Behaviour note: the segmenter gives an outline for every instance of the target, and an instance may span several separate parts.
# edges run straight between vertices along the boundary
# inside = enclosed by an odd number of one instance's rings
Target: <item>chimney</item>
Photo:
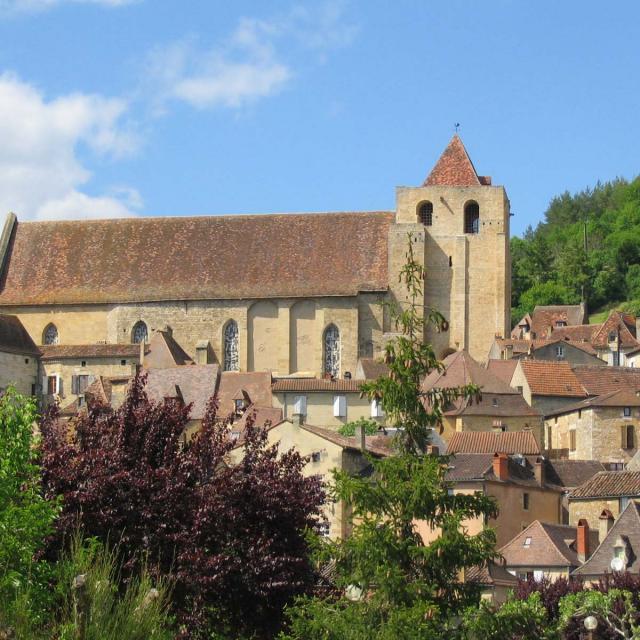
[[[504,481],[508,480],[509,474],[508,467],[509,459],[507,453],[495,453],[493,460],[493,470],[494,474],[499,480]]]
[[[195,352],[196,356],[196,364],[208,364],[211,362],[210,353],[210,344],[208,340],[201,340],[196,343],[196,348]]]
[[[361,425],[356,425],[355,430],[355,436],[356,442],[362,452],[366,452],[366,433],[364,427]]]
[[[536,460],[534,467],[534,472],[535,478],[537,485],[543,487],[545,480],[545,470],[544,466],[545,462],[544,457],[540,456]]]
[[[577,526],[576,547],[576,551],[578,556],[578,560],[582,563],[586,562],[590,554],[589,543],[589,526],[586,519],[580,519]]]
[[[605,508],[601,513],[599,517],[599,542],[602,543],[605,538],[613,525],[614,521],[614,517],[611,511]]]

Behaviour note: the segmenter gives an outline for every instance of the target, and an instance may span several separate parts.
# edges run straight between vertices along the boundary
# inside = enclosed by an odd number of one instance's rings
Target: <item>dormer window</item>
[[[464,231],[468,234],[479,234],[479,205],[475,202],[470,202],[465,206],[464,213]]]
[[[419,221],[422,225],[427,226],[432,226],[433,222],[433,204],[428,201],[420,204],[418,210],[418,215]]]
[[[556,327],[565,327],[567,326],[567,322],[563,320],[557,320],[555,324]]]

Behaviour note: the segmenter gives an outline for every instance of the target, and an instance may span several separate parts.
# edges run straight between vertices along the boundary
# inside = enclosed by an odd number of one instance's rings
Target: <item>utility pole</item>
[[[584,278],[586,275],[586,268],[588,260],[588,251],[587,228],[587,222],[586,217],[583,223],[583,243],[584,255],[585,273],[583,273],[583,279],[581,287],[581,300],[586,312],[587,303],[586,296],[586,284]]]

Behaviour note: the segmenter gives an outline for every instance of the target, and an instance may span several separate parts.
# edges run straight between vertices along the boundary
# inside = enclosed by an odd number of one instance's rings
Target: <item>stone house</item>
[[[586,521],[581,521],[575,526],[543,522],[536,520],[497,551],[504,560],[506,570],[523,580],[530,578],[537,580],[547,579],[568,578],[574,570],[584,563],[598,546],[598,530],[592,530]]]
[[[269,371],[280,376],[295,374],[342,377],[357,370],[358,359],[379,357],[395,328],[380,302],[405,299],[397,277],[404,263],[408,233],[413,234],[416,259],[426,267],[424,303],[441,311],[450,323],[448,332],[426,332],[425,338],[434,344],[439,356],[464,348],[477,358],[485,358],[494,334],[505,335],[510,326],[509,202],[505,189],[478,175],[458,135],[454,137],[422,185],[397,188],[395,210],[385,211],[272,215],[251,215],[22,222],[9,213],[0,240],[0,269],[4,273],[0,290],[0,311],[17,315],[36,345],[113,345],[145,342],[154,330],[169,328],[192,360],[201,364],[217,362],[224,371]],[[51,279],[51,256],[57,256],[55,279]],[[91,269],[78,270],[77,264],[91,264]]]
[[[437,392],[442,389],[449,389],[474,384],[481,388],[480,398],[458,398],[443,409],[443,437],[446,442],[457,432],[466,431],[512,431],[531,430],[539,443],[542,437],[542,416],[538,411],[527,404],[519,391],[507,384],[476,361],[466,351],[459,351],[447,356],[443,362],[444,370],[431,372],[425,379],[421,387],[428,404],[428,394]]]
[[[515,339],[530,340],[549,337],[553,331],[566,327],[585,325],[587,319],[585,304],[578,305],[537,305],[532,314],[526,314],[516,325],[511,333],[511,337]]]
[[[638,451],[638,439],[640,435],[640,397],[637,391],[625,388],[602,394],[548,413],[545,418],[545,447],[553,452],[554,456],[572,459],[600,461],[612,469],[622,469]]]
[[[605,512],[615,519],[623,511],[630,502],[640,500],[640,471],[604,471],[598,473],[574,490],[569,496],[569,524],[575,524],[581,519],[585,519],[593,529],[599,526],[600,516]]]
[[[450,458],[450,466],[446,477],[452,486],[451,490],[456,494],[473,494],[477,492],[494,498],[499,506],[498,516],[485,522],[479,518],[464,521],[463,526],[470,535],[474,535],[487,526],[495,528],[498,548],[503,546],[525,527],[535,520],[556,523],[560,521],[562,489],[547,482],[545,461],[538,456],[510,455],[503,453],[460,453]],[[420,533],[427,542],[438,537],[438,532],[423,524],[420,528]]]
[[[601,526],[600,544],[588,560],[574,571],[572,575],[582,577],[588,582],[595,582],[605,574],[610,574],[617,571],[625,571],[637,575],[640,571],[640,505],[632,500],[626,506],[615,521],[610,513],[603,513],[600,518]]]
[[[301,420],[305,423],[320,425],[329,429],[337,430],[346,423],[362,418],[374,420],[383,426],[386,421],[380,403],[361,397],[361,386],[364,380],[346,379],[327,379],[291,377],[276,379],[272,387],[273,399],[273,406],[281,410],[284,418]]]
[[[635,316],[614,310],[594,334],[591,339],[591,343],[600,358],[612,366],[629,366],[635,364],[635,360],[640,344],[637,339],[637,320]]]
[[[40,353],[37,347],[17,317],[9,315],[0,315],[0,390],[4,390],[12,384],[20,394],[27,395],[35,395],[38,379],[38,365]]]

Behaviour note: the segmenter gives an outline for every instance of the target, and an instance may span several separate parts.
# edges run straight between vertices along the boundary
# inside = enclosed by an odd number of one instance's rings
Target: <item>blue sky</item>
[[[640,3],[630,0],[604,4],[596,1],[446,1],[318,0],[314,2],[180,0],[0,0],[0,210],[15,210],[21,219],[34,219],[136,215],[184,215],[294,211],[393,209],[395,185],[420,185],[452,135],[455,121],[478,171],[506,186],[512,203],[514,234],[539,221],[551,197],[566,190],[574,191],[617,176],[634,177],[638,174],[640,91]]]

